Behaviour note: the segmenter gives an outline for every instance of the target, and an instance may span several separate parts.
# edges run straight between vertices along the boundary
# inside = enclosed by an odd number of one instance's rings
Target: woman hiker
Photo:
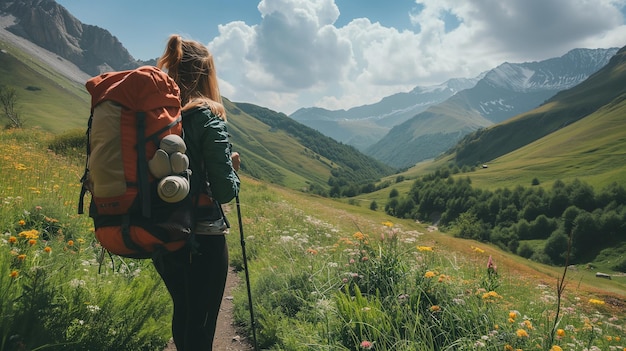
[[[176,252],[155,259],[154,264],[168,289],[174,305],[172,324],[173,339],[178,351],[210,351],[212,347],[218,315],[224,292],[228,269],[228,250],[225,238],[229,226],[220,205],[228,202],[238,196],[240,181],[236,173],[240,164],[239,153],[232,152],[226,125],[226,114],[221,97],[213,57],[205,46],[195,41],[185,40],[180,35],[171,35],[163,55],[158,61],[157,67],[167,72],[179,86],[181,95],[183,131],[192,172],[190,181],[192,194],[197,194],[195,214],[196,225],[193,230],[195,245],[188,245]]]

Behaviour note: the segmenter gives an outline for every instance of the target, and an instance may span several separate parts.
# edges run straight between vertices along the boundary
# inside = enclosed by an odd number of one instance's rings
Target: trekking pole
[[[251,321],[251,325],[253,340],[253,346],[255,351],[258,351],[258,347],[256,335],[256,325],[254,317],[253,308],[252,298],[247,260],[245,246],[245,242],[242,221],[242,217],[241,213],[239,196],[237,194],[236,199],[236,203],[240,236],[240,240],[242,249],[242,253],[244,266],[245,277],[247,289],[249,308]]]

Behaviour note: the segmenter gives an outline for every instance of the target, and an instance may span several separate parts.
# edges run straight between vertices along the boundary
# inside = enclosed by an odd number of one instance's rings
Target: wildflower
[[[436,274],[435,273],[431,271],[427,271],[424,275],[425,278],[432,278],[436,276]]]
[[[19,220],[18,224],[21,226],[25,226],[26,223],[25,220],[21,219],[23,220]]]
[[[496,273],[497,271],[497,267],[493,262],[491,254],[488,259],[487,266],[487,268],[488,272],[492,273]]]
[[[371,349],[373,345],[372,342],[365,340],[361,342],[360,347],[367,350]]]
[[[524,337],[529,337],[529,335],[527,331],[523,329],[518,329],[516,332],[517,337],[521,338]]]
[[[12,244],[17,242],[17,238],[14,236],[10,236],[9,239],[9,243],[13,243]]]
[[[17,256],[17,259],[21,261],[24,261],[26,259],[26,255],[25,254],[21,254]]]
[[[563,351],[563,350],[560,346],[556,345],[555,345],[551,347],[549,351]]]
[[[353,234],[353,238],[357,240],[361,241],[365,239],[365,235],[361,232],[357,232]]]
[[[436,305],[432,305],[430,308],[430,311],[433,312],[437,312],[441,310],[440,306]]]
[[[13,278],[17,278],[19,276],[19,272],[17,270],[13,270],[12,272],[11,270],[10,277]]]
[[[589,298],[589,303],[595,305],[603,305],[606,303],[602,300],[596,299],[591,298],[590,300]]]
[[[565,330],[561,329],[558,329],[556,332],[557,336],[560,337],[564,337],[566,335]]]
[[[529,320],[524,320],[522,324],[525,328],[529,330],[533,330],[534,328],[531,321]]]
[[[73,246],[74,245],[74,241],[72,240],[68,240],[67,245],[69,246]]]
[[[509,312],[509,319],[513,319],[513,320],[517,317],[517,313],[513,311]]]
[[[28,242],[28,243],[30,246],[34,246],[37,242],[37,240],[35,239],[30,239]]]
[[[433,251],[433,247],[427,246],[417,246],[418,251],[422,252],[427,251],[433,252],[431,251]]]
[[[439,283],[444,282],[447,278],[447,276],[443,274],[441,274],[438,279],[438,281]]]
[[[46,253],[50,253],[52,251],[51,247],[47,246],[44,248],[44,250]]]
[[[36,229],[32,229],[32,230],[23,231],[18,234],[20,237],[28,239],[36,239],[39,237],[39,233]]]
[[[483,294],[482,297],[483,300],[488,300],[492,298],[501,298],[501,297],[497,292],[493,291],[489,291],[489,292]]]
[[[308,248],[306,252],[309,254],[313,255],[317,255],[318,253],[318,251],[314,249],[310,248]]]
[[[482,253],[486,252],[482,249],[477,247],[472,246],[472,248],[471,246],[472,250],[478,253]]]
[[[506,351],[512,351],[514,350],[512,346],[508,344],[506,344],[504,348],[505,350]]]
[[[394,224],[393,223],[389,221],[384,221],[386,222],[382,222],[383,225],[387,227],[393,227]]]

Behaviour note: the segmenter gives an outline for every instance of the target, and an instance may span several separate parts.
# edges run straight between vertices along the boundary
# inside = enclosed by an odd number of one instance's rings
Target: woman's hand
[[[233,152],[232,154],[231,152],[231,157],[233,168],[235,171],[239,171],[240,167],[240,156],[238,152]]]

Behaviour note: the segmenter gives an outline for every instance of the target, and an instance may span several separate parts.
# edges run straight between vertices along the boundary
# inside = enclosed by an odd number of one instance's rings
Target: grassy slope
[[[547,182],[551,184],[556,179],[568,181],[578,178],[600,189],[613,182],[626,185],[626,167],[623,162],[626,157],[626,100],[612,105],[608,105],[583,119],[573,124],[490,162],[488,169],[480,169],[470,175],[475,186],[486,188],[503,187],[512,187],[518,184],[530,185],[533,178],[537,178],[542,183]]]
[[[56,133],[75,128],[85,128],[89,113],[89,96],[80,84],[73,82],[49,69],[35,58],[23,55],[20,51],[4,43],[0,43],[0,48],[8,53],[0,53],[0,85],[12,87],[16,90],[18,100],[16,108],[27,126],[39,126],[43,129]]]
[[[310,182],[321,184],[325,184],[329,177],[331,168],[330,161],[318,161],[312,155],[304,152],[305,148],[294,139],[282,131],[272,131],[270,127],[236,108],[234,104],[225,99],[225,105],[228,111],[229,131],[232,136],[232,141],[234,145],[234,149],[242,154],[242,163],[249,163],[249,168],[254,167],[256,172],[265,172],[257,177],[295,189],[303,188]]]

